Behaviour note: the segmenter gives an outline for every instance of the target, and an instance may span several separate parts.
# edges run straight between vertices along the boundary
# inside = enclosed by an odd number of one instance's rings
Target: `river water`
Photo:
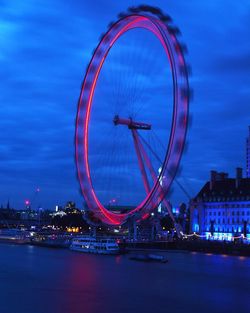
[[[250,258],[193,253],[171,252],[166,253],[169,260],[168,264],[152,263],[145,263],[129,260],[128,255],[120,256],[103,256],[84,254],[67,250],[60,250],[23,245],[16,245],[0,244],[0,313],[113,313],[165,313],[169,312],[216,313],[228,313],[235,312],[250,313]]]

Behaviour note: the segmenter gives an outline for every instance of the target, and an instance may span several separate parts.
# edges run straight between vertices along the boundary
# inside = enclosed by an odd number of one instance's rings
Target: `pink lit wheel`
[[[119,15],[119,20],[111,25],[109,29],[104,35],[95,50],[88,66],[82,86],[77,111],[75,133],[75,157],[77,170],[77,174],[81,190],[88,207],[95,217],[99,219],[104,223],[112,225],[120,225],[127,221],[128,218],[136,215],[136,219],[142,219],[147,217],[152,210],[154,210],[167,194],[178,169],[185,142],[188,120],[189,93],[188,75],[182,45],[177,41],[178,29],[171,25],[171,18],[165,15],[157,8],[146,6],[133,7],[129,9],[128,13]],[[160,43],[165,52],[171,69],[172,85],[173,103],[171,128],[167,147],[160,167],[161,169],[154,178],[153,183],[149,188],[144,199],[137,204],[133,209],[125,213],[119,213],[111,212],[107,207],[99,198],[94,187],[89,158],[89,125],[91,116],[93,109],[93,99],[100,74],[107,58],[115,43],[128,31],[132,32],[138,28],[143,29],[153,34]],[[118,122],[131,128],[136,128],[136,126],[130,127],[128,120],[118,119],[115,117]],[[147,156],[144,155],[144,161],[147,160]],[[137,146],[142,148],[140,142]],[[137,127],[143,127],[142,124]]]

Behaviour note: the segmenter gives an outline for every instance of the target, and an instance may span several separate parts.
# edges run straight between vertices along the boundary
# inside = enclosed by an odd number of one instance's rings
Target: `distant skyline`
[[[0,133],[0,204],[6,205],[9,199],[10,205],[18,209],[22,208],[26,199],[35,200],[31,205],[54,209],[56,205],[63,205],[69,200],[75,201],[80,208],[83,201],[75,175],[74,152],[74,124],[80,88],[88,62],[101,34],[106,30],[108,24],[116,19],[117,14],[131,6],[141,4],[141,1],[110,1],[98,0],[93,2],[57,0],[53,1],[45,0],[8,1],[0,0],[0,112],[1,116]],[[230,0],[208,1],[190,0],[147,1],[147,4],[157,6],[170,15],[182,33],[182,37],[189,50],[188,61],[192,67],[191,87],[194,91],[194,98],[191,104],[192,126],[188,134],[188,149],[181,163],[182,170],[178,179],[189,193],[193,197],[209,177],[210,170],[224,171],[235,177],[235,167],[243,167],[245,176],[246,164],[246,140],[250,123],[250,2],[246,0],[238,2]],[[174,205],[189,199],[175,186],[171,199]],[[36,194],[37,187],[41,191]]]

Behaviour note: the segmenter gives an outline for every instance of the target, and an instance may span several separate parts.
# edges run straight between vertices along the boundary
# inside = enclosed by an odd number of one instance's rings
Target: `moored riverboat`
[[[66,235],[50,234],[52,235],[37,234],[32,238],[31,243],[32,245],[44,247],[55,248],[69,248],[72,239],[70,236]]]
[[[30,242],[30,239],[27,232],[22,230],[16,229],[0,229],[0,242],[9,242],[19,244],[25,244]]]
[[[72,244],[70,245],[70,249],[76,251],[87,253],[104,254],[111,255],[115,255],[120,253],[120,251],[119,247],[117,243],[114,239],[106,238],[83,237],[76,237],[76,238],[72,240]]]

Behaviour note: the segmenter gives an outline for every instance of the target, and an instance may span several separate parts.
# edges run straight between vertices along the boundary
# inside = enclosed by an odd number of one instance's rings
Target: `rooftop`
[[[193,200],[198,200],[198,199],[214,201],[227,201],[246,200],[250,200],[250,178],[242,178],[242,169],[238,168],[236,171],[236,178],[229,178],[227,173],[219,173],[215,171],[211,171],[210,181],[206,182],[205,184],[194,198]]]

